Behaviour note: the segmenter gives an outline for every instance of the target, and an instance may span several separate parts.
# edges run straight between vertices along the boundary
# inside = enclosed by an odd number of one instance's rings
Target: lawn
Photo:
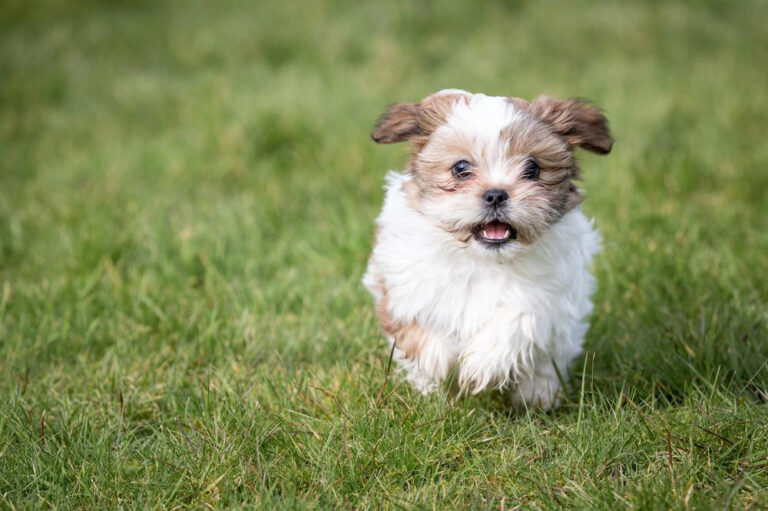
[[[0,508],[107,509],[269,507],[298,508],[691,509],[768,507],[768,58],[768,3],[760,1],[620,2],[330,2],[6,0],[0,6]],[[423,397],[404,386],[394,370],[385,381],[389,352],[361,283],[386,170],[402,165],[406,148],[372,144],[368,132],[388,102],[414,101],[445,86],[515,96],[589,97],[605,109],[617,141],[612,154],[603,158],[581,153],[587,214],[595,218],[606,242],[593,267],[599,282],[585,356],[577,361],[565,405],[555,413],[511,409],[509,397],[494,392],[455,400],[446,394]]]

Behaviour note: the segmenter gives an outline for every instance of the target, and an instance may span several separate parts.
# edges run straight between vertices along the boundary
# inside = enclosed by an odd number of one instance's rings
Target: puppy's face
[[[610,153],[612,142],[606,120],[598,109],[580,101],[563,101],[542,96],[530,103],[518,98],[492,97],[455,90],[445,90],[429,96],[417,104],[394,104],[382,117],[371,137],[378,143],[410,141],[414,150],[406,170],[412,175],[407,191],[411,205],[442,229],[453,234],[459,243],[481,253],[511,256],[536,240],[541,234],[581,201],[580,193],[573,182],[580,174],[572,151],[578,146],[602,154]]]

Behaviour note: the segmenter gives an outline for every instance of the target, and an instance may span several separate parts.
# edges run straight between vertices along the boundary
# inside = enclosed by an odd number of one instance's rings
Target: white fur
[[[379,229],[376,243],[363,281],[378,303],[381,298],[378,286],[383,283],[387,289],[389,313],[393,320],[407,324],[415,320],[427,332],[429,339],[416,360],[406,360],[397,348],[394,353],[410,384],[423,393],[433,391],[453,367],[458,367],[459,383],[477,392],[490,387],[502,388],[514,384],[516,401],[548,408],[556,404],[559,385],[558,371],[563,377],[572,360],[580,354],[592,305],[590,297],[595,285],[588,266],[600,247],[600,235],[579,208],[572,210],[528,246],[513,240],[514,249],[482,257],[477,249],[469,249],[410,205],[403,186],[411,177],[391,171],[387,177],[385,205],[377,221]],[[501,116],[497,115],[498,108],[487,108],[492,120],[499,116],[499,123],[491,122],[476,129],[497,130],[496,124],[508,124],[514,113],[511,107]],[[458,110],[449,122],[462,122],[462,129],[467,129],[469,122]],[[484,102],[494,99],[483,96],[477,101]]]
[[[514,104],[502,97],[488,96],[481,94],[471,94],[461,90],[447,89],[438,94],[452,93],[465,94],[469,101],[458,101],[454,103],[451,115],[446,119],[446,123],[435,131],[438,136],[440,132],[459,131],[471,137],[474,143],[474,152],[479,155],[484,148],[486,153],[484,160],[492,184],[501,186],[510,180],[510,176],[507,166],[506,145],[500,140],[499,135],[501,131],[525,119],[525,117]]]

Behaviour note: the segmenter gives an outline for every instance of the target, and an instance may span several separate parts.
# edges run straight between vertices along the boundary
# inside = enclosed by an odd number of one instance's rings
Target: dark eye
[[[472,176],[471,165],[468,161],[464,160],[460,160],[453,165],[451,169],[452,174],[455,178],[460,179],[466,179]]]
[[[528,179],[534,180],[538,178],[540,171],[540,167],[535,159],[528,159],[525,164],[524,170],[521,175],[523,178]]]

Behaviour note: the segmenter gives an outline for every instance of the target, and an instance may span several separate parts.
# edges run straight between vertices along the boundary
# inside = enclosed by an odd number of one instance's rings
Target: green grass
[[[768,58],[768,4],[759,1],[603,2],[215,2],[8,1],[0,7],[0,508],[169,508],[278,507],[552,509],[765,508],[768,504],[768,304]],[[421,397],[391,377],[381,393],[389,353],[361,283],[386,169],[400,166],[405,148],[375,146],[367,134],[386,103],[417,99],[444,86],[530,98],[540,94],[589,97],[605,109],[616,137],[615,152],[604,159],[582,154],[587,211],[603,232],[606,247],[594,263],[599,284],[585,358],[578,360],[566,406],[554,414],[512,410],[506,397],[492,393],[453,402],[444,395]]]

